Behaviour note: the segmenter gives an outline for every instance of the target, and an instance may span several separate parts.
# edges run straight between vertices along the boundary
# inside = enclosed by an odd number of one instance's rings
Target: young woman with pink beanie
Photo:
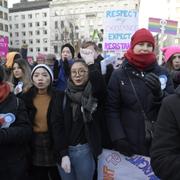
[[[169,46],[161,49],[163,52],[164,56],[165,60],[164,58],[167,68],[169,71],[173,80],[174,86],[176,89],[177,87],[180,83],[180,46],[176,46],[172,45],[174,46]]]

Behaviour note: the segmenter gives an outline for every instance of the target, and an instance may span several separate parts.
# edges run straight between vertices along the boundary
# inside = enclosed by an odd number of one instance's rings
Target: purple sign
[[[8,37],[6,36],[4,37],[0,36],[0,56],[4,56],[5,57],[8,52]]]

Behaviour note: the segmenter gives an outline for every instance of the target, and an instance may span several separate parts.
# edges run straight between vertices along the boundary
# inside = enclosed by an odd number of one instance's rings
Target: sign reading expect
[[[103,26],[104,24],[103,46],[103,50],[106,51],[118,51],[116,50],[124,51],[128,49],[130,45],[130,40],[133,33],[137,30],[138,24],[138,12],[135,10],[107,10],[105,13],[104,21]]]
[[[0,35],[0,56],[1,56],[5,57],[8,51],[8,37],[7,36],[5,37],[1,37]]]

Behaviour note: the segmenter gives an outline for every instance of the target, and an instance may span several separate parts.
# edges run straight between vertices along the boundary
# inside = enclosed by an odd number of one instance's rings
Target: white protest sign
[[[160,180],[154,174],[151,167],[150,162],[150,158],[145,156],[137,155],[130,157],[125,156],[115,151],[111,150],[104,149],[102,154],[99,156],[98,163],[98,180]]]
[[[138,24],[138,12],[135,10],[128,10],[118,9],[114,9],[112,10],[107,10],[105,13],[104,21],[103,24],[104,28],[103,43],[103,50],[106,51],[115,51],[119,50],[120,51],[124,51],[128,49],[129,47],[130,40],[133,33],[137,30]]]

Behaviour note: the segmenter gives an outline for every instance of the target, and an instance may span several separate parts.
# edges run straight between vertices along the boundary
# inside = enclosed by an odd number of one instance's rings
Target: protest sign
[[[98,180],[159,180],[159,178],[155,176],[154,172],[152,170],[150,163],[150,158],[145,156],[137,155],[131,156],[133,157],[128,157],[123,155],[118,152],[111,150],[104,149],[102,154],[99,156],[98,163]]]
[[[8,52],[8,37],[6,36],[4,37],[0,36],[0,56],[1,56],[5,57]]]
[[[104,21],[103,24],[104,28],[103,43],[103,50],[106,51],[124,51],[128,49],[129,47],[131,37],[133,33],[137,30],[138,24],[138,12],[135,10],[126,10],[118,9],[115,9],[111,10],[107,10],[105,13]]]

